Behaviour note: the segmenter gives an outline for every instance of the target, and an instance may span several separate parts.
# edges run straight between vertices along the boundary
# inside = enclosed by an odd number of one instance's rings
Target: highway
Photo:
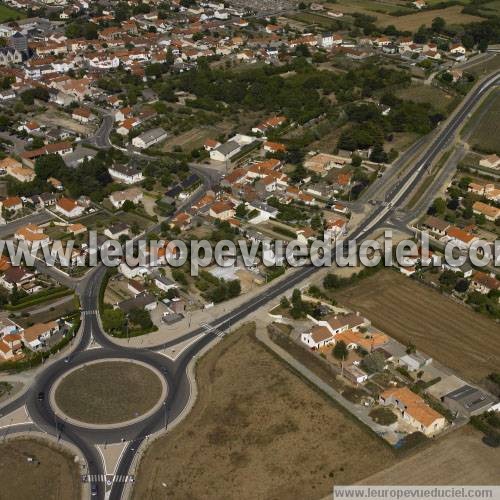
[[[187,365],[201,350],[216,338],[216,332],[200,328],[185,333],[181,338],[146,349],[123,347],[116,344],[103,332],[97,312],[99,305],[99,292],[107,269],[99,265],[76,287],[81,298],[83,319],[81,328],[72,348],[69,364],[61,360],[50,365],[42,371],[28,392],[0,409],[3,415],[25,405],[31,418],[39,429],[73,443],[78,447],[86,458],[90,474],[105,474],[104,465],[96,448],[96,443],[128,442],[116,471],[117,475],[127,475],[139,447],[148,436],[166,426],[182,412],[189,400],[190,385],[186,372]],[[107,359],[116,357],[140,360],[158,369],[164,376],[169,388],[164,407],[142,421],[117,429],[96,430],[78,427],[56,417],[50,405],[50,398],[39,401],[37,396],[40,391],[48,394],[54,382],[70,369],[96,359]],[[500,73],[495,73],[475,88],[474,92],[467,97],[449,120],[441,125],[412,166],[399,176],[389,173],[378,180],[380,185],[373,189],[374,194],[384,193],[384,203],[375,206],[362,223],[349,234],[349,239],[359,243],[363,236],[384,227],[397,209],[403,206],[412,196],[429,168],[451,144],[453,137],[486,92],[500,82]],[[245,318],[270,301],[290,291],[293,287],[303,284],[317,272],[319,268],[308,266],[293,271],[287,279],[271,285],[264,289],[261,295],[241,305],[210,323],[209,327],[221,331],[227,331],[237,322]],[[200,339],[192,344],[174,361],[158,352],[188,339],[193,339],[201,334]],[[105,483],[98,483],[98,497],[103,499],[106,493],[111,500],[121,499],[124,483],[112,483],[111,491],[106,492]],[[204,191],[213,181],[204,178]]]

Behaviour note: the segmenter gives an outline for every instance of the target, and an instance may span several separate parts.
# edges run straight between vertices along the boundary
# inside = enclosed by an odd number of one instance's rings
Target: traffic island
[[[167,383],[159,371],[145,363],[134,360],[122,359],[108,359],[95,361],[78,366],[69,371],[55,383],[50,392],[50,404],[56,416],[64,421],[80,427],[99,429],[128,426],[142,420],[155,412],[162,406],[167,394]]]

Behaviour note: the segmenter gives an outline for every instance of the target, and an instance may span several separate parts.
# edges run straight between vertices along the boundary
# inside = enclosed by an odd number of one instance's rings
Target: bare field
[[[405,31],[416,31],[422,25],[431,26],[433,20],[437,17],[441,17],[445,19],[448,25],[455,25],[466,24],[474,22],[481,22],[483,18],[476,16],[462,13],[463,5],[456,5],[447,8],[418,12],[403,16],[388,16],[384,19],[379,18],[376,24],[383,27],[393,24],[398,30]],[[388,21],[387,17],[391,18]]]
[[[321,498],[330,494],[333,483],[350,484],[394,463],[395,456],[392,450],[295,375],[254,338],[254,324],[247,324],[226,338],[206,354],[197,364],[197,380],[200,392],[191,413],[167,435],[153,442],[141,461],[132,498],[141,500],[170,498],[181,499],[286,499]]]
[[[0,500],[23,500],[32,499],[55,500],[68,500],[81,498],[81,481],[79,475],[78,465],[74,462],[73,457],[66,451],[37,439],[20,438],[0,443],[0,470],[4,471],[0,491]],[[27,461],[28,457],[36,459],[39,463]]]
[[[477,431],[470,426],[466,426],[438,440],[433,446],[425,448],[421,453],[406,458],[389,468],[365,479],[359,484],[396,485],[500,485],[500,475],[497,470],[500,462],[500,448],[495,449],[484,445],[481,441],[482,434]]]
[[[360,312],[370,319],[375,326],[405,344],[412,342],[416,347],[465,377],[477,382],[493,371],[498,371],[498,361],[500,357],[500,328],[498,324],[426,286],[393,271],[383,270],[356,285],[334,293],[335,299],[341,304]]]
[[[500,154],[500,135],[491,132],[497,129],[498,125],[498,118],[500,115],[500,92],[496,91],[492,96],[491,99],[487,99],[472,118],[472,124],[477,116],[481,119],[474,125],[474,129],[468,141],[471,146],[479,151],[487,153],[495,153]]]

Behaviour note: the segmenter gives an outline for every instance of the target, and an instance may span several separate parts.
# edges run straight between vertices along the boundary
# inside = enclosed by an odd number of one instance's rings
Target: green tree
[[[119,332],[123,331],[125,323],[125,315],[121,309],[116,309],[108,308],[103,311],[101,316],[102,322],[104,328],[108,333]]]
[[[345,342],[341,340],[337,342],[336,343],[332,351],[333,356],[337,359],[341,360],[345,360],[347,358],[348,352],[347,346]]]

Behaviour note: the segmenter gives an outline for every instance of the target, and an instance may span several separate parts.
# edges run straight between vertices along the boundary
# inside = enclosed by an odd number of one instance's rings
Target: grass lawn
[[[231,334],[201,358],[197,365],[198,398],[191,412],[178,426],[165,436],[153,442],[141,461],[132,497],[143,500],[165,498],[186,499],[268,499],[321,498],[330,494],[334,483],[349,484],[395,462],[395,454],[388,446],[293,373],[253,336],[254,324],[247,324]]]
[[[77,369],[66,376],[56,390],[56,402],[60,409],[70,417],[89,423],[98,424],[117,423],[132,419],[150,410],[158,401],[162,392],[162,386],[156,374],[144,366],[128,362],[118,361],[110,361],[90,364]]]
[[[1,3],[0,4],[0,23],[6,22],[7,21],[21,19],[25,17],[24,13],[15,10]]]
[[[456,101],[453,96],[432,85],[414,84],[408,87],[400,89],[396,91],[396,96],[402,99],[408,100],[419,103],[430,103],[436,110],[446,114],[455,107]]]
[[[500,461],[500,448],[495,449],[484,445],[481,441],[482,434],[471,427],[467,426],[454,431],[438,440],[434,445],[425,449],[421,453],[413,455],[382,471],[363,480],[360,484],[395,485],[500,485],[500,476],[498,472],[498,465]]]
[[[477,151],[485,153],[495,153],[500,154],[500,134],[491,132],[498,130],[498,118],[500,115],[500,91],[496,90],[483,104],[476,112],[471,119],[471,123],[474,128],[471,135],[468,140],[469,144]]]
[[[500,344],[498,340],[498,325],[491,320],[452,300],[439,292],[391,270],[383,270],[363,280],[355,285],[333,293],[337,302],[360,312],[372,321],[375,326],[404,344],[413,343],[416,347],[455,371],[477,383],[490,373],[498,370],[498,361],[500,357]]]
[[[26,439],[22,438],[0,443],[0,469],[5,472],[0,490],[0,499],[5,500],[20,500],[33,499],[56,500],[76,500],[81,498],[81,481],[79,475],[78,465],[74,461],[74,457],[65,450],[37,439]],[[28,457],[34,458],[36,462],[27,462]]]

